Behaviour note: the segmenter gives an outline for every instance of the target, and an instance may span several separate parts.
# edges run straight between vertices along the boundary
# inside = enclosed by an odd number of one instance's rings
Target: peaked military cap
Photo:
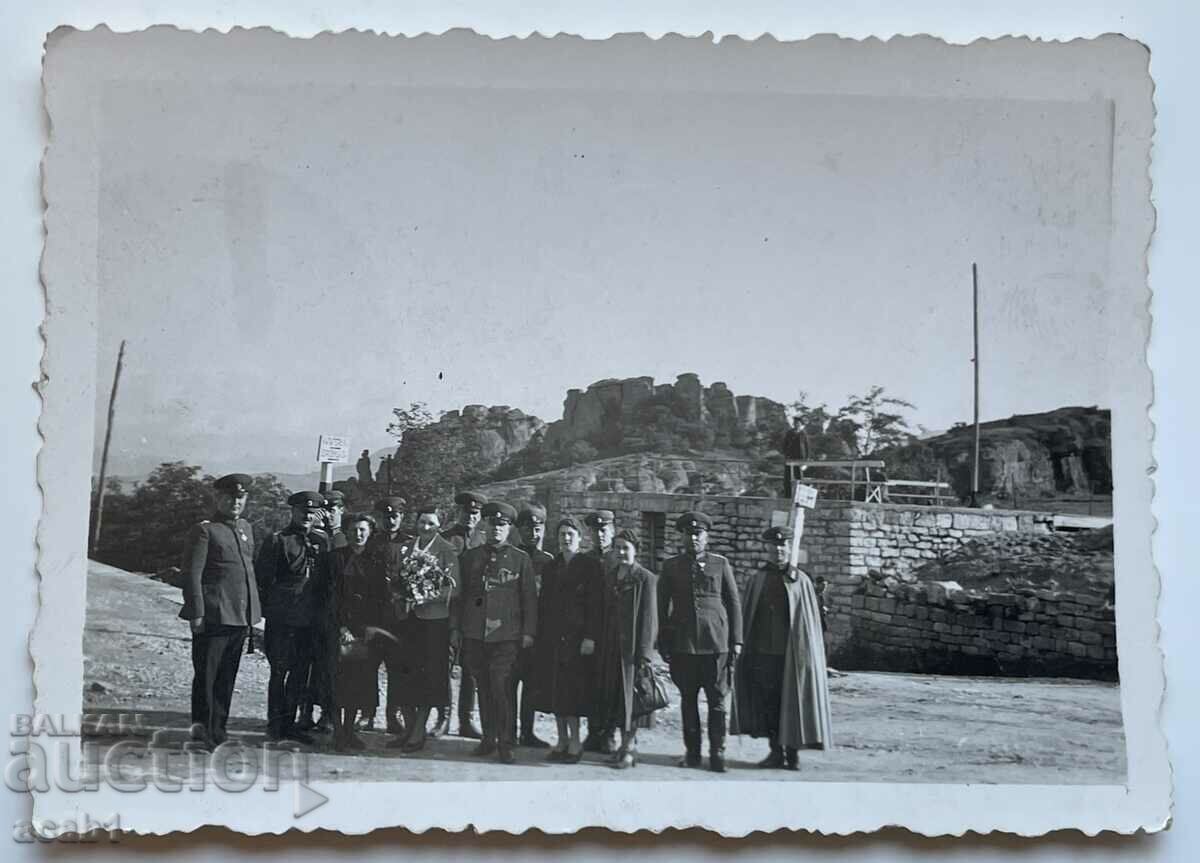
[[[324,493],[326,507],[331,507],[339,505],[345,506],[345,497],[344,493],[338,490],[331,490]]]
[[[702,512],[696,511],[688,511],[679,516],[675,523],[677,529],[684,532],[689,532],[695,529],[699,529],[708,530],[711,526],[711,520],[709,516]]]
[[[482,508],[482,517],[491,519],[503,518],[510,522],[515,522],[517,515],[516,509],[509,504],[502,501],[488,502]]]
[[[762,532],[761,537],[765,542],[776,544],[784,544],[791,540],[793,533],[792,529],[788,527],[773,526],[768,528]]]
[[[588,514],[585,519],[585,524],[589,527],[595,528],[605,524],[611,524],[615,522],[615,516],[613,512],[609,510],[597,510]]]
[[[233,473],[221,477],[215,480],[213,484],[214,489],[221,491],[228,492],[238,496],[248,492],[253,481],[249,475],[242,473]]]
[[[517,517],[517,524],[544,524],[546,520],[546,510],[541,506],[535,503],[529,503],[524,506]]]
[[[376,502],[374,507],[375,511],[386,514],[391,513],[403,513],[406,508],[406,502],[403,497],[395,496],[391,496],[380,499]]]
[[[423,501],[410,509],[417,516],[428,513],[438,516],[440,521],[440,514],[438,506],[434,502]]]
[[[636,534],[631,530],[627,529],[623,529],[614,536],[614,545],[617,540],[623,540],[633,545],[635,549],[640,549],[640,542]]]
[[[320,493],[309,491],[303,491],[292,494],[287,501],[290,506],[301,506],[307,509],[312,510],[323,508],[325,501],[325,497]]]
[[[488,502],[485,496],[468,490],[457,494],[454,499],[456,504],[465,507],[470,510],[478,510],[485,506]]]

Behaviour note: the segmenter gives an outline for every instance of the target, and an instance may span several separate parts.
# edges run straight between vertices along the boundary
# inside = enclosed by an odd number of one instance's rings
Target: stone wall
[[[806,513],[802,566],[824,590],[830,662],[838,668],[976,674],[1071,676],[1116,679],[1115,621],[1111,601],[1101,594],[1077,590],[963,586],[924,575],[921,568],[972,541],[1003,534],[1046,535],[1053,530],[1052,516],[1044,513],[838,502],[827,502]],[[759,536],[765,526],[787,522],[789,502],[775,498],[547,490],[546,497],[517,483],[505,497],[513,502],[539,497],[547,506],[550,526],[564,513],[581,517],[596,509],[613,509],[619,527],[633,530],[641,538],[641,563],[657,572],[663,559],[682,550],[682,537],[673,527],[677,515],[698,508],[714,518],[709,548],[730,558],[740,585],[768,558]]]
[[[832,663],[843,668],[972,674],[1039,675],[1116,679],[1115,617],[1112,604],[1104,596],[1080,591],[1047,590],[1025,587],[1018,590],[964,589],[957,583],[922,579],[919,569],[970,541],[1000,534],[1046,534],[1052,531],[1053,517],[1043,513],[885,505],[837,504],[817,508],[807,520],[805,538],[809,552],[808,573],[827,580],[826,599]]]
[[[619,529],[629,529],[638,534],[641,545],[639,562],[656,572],[663,558],[682,552],[682,537],[674,526],[675,518],[688,510],[699,509],[713,517],[709,549],[730,558],[740,585],[744,584],[748,574],[768,559],[759,536],[767,525],[787,522],[788,502],[782,499],[695,495],[595,492],[565,493],[552,494],[548,503],[549,530],[562,515],[573,515],[582,520],[587,513],[599,509],[613,510]],[[584,547],[590,549],[590,538],[585,538]]]
[[[850,635],[832,657],[838,667],[940,673],[1023,676],[1083,677],[1115,680],[1117,676],[1116,632],[1113,607],[1104,597],[1086,594],[1028,589],[1011,592],[968,593],[950,581],[919,584],[893,584],[873,573],[850,598]]]

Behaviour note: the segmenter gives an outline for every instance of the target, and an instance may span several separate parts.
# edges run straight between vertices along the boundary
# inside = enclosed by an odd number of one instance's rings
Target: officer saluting
[[[252,480],[247,474],[229,474],[214,481],[215,511],[212,519],[197,523],[188,536],[182,563],[184,603],[178,617],[189,621],[192,635],[192,660],[194,673],[191,695],[192,736],[198,744],[210,747],[225,742],[227,721],[243,645],[253,625],[262,617],[253,560],[254,543],[251,525],[242,517]]]
[[[519,649],[532,647],[537,626],[537,593],[532,563],[526,553],[506,542],[517,514],[513,506],[500,502],[486,504],[482,514],[488,521],[485,544],[465,551],[460,558],[461,592],[451,606],[450,623],[452,645],[461,642],[464,665],[477,682],[483,737],[473,754],[481,757],[497,752],[500,763],[513,764],[514,726],[512,680]]]
[[[701,764],[702,735],[699,721],[698,694],[703,689],[707,700],[711,771],[725,772],[724,749],[727,724],[726,703],[732,680],[732,663],[742,648],[742,611],[738,589],[730,563],[724,556],[706,551],[711,520],[705,513],[687,512],[678,518],[675,525],[685,536],[685,552],[664,562],[657,590],[659,621],[659,651],[670,666],[671,676],[680,692],[682,721],[686,753],[678,766],[695,768]]]
[[[317,610],[313,608],[314,593],[327,577],[328,536],[315,527],[324,504],[324,496],[315,492],[299,492],[287,498],[292,512],[289,527],[274,533],[261,549],[255,566],[266,619],[265,646],[270,668],[268,691],[268,740],[274,743],[285,739],[310,744],[313,738],[296,727],[297,711],[306,686],[309,668],[316,657],[317,639]]]

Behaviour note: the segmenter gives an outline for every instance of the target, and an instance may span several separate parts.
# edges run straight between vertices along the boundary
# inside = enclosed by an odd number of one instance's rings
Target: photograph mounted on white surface
[[[47,41],[46,291],[41,612],[33,640],[40,711],[91,716],[70,756],[102,797],[138,774],[148,792],[118,797],[124,826],[156,833],[214,823],[251,833],[290,829],[660,829],[864,831],[895,823],[919,832],[1161,829],[1169,814],[1169,774],[1158,716],[1163,684],[1155,618],[1159,581],[1151,560],[1147,249],[1154,224],[1147,176],[1153,109],[1145,48],[1118,36],[1054,45],[1011,39],[955,47],[927,37],[862,43],[823,37],[800,42],[645,38],[492,40],[464,32],[409,38],[347,33],[304,41],[265,31],[196,34],[156,27],[140,33],[58,30]],[[44,818],[82,801],[51,787],[36,798]]]

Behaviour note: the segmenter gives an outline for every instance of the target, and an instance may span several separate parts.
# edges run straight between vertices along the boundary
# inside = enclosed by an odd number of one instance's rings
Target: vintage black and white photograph
[[[725,831],[923,822],[904,807],[951,793],[964,803],[927,829],[1041,830],[1143,818],[1158,805],[1166,767],[1155,718],[1161,687],[1153,612],[1159,584],[1149,557],[1148,299],[1143,254],[1153,223],[1145,174],[1152,115],[1145,49],[1119,37],[1076,43],[806,42],[540,38],[495,41],[464,32],[408,39],[350,33],[304,41],[265,31],[196,34],[157,29],[138,34],[59,31],[48,42],[47,293],[46,510],[66,532],[50,554],[76,586],[46,587],[41,626],[74,646],[55,689],[98,720],[84,735],[85,770],[196,787],[236,758],[264,771],[271,761],[319,797],[292,826],[340,829],[488,823],[484,813],[446,800],[545,800],[563,816],[513,809],[506,829],[699,825]],[[183,793],[155,797],[154,830],[222,822],[255,833],[252,792],[198,814]],[[688,807],[698,793],[744,803],[749,788],[805,811],[737,811],[714,821]],[[53,591],[77,594],[52,617]]]

